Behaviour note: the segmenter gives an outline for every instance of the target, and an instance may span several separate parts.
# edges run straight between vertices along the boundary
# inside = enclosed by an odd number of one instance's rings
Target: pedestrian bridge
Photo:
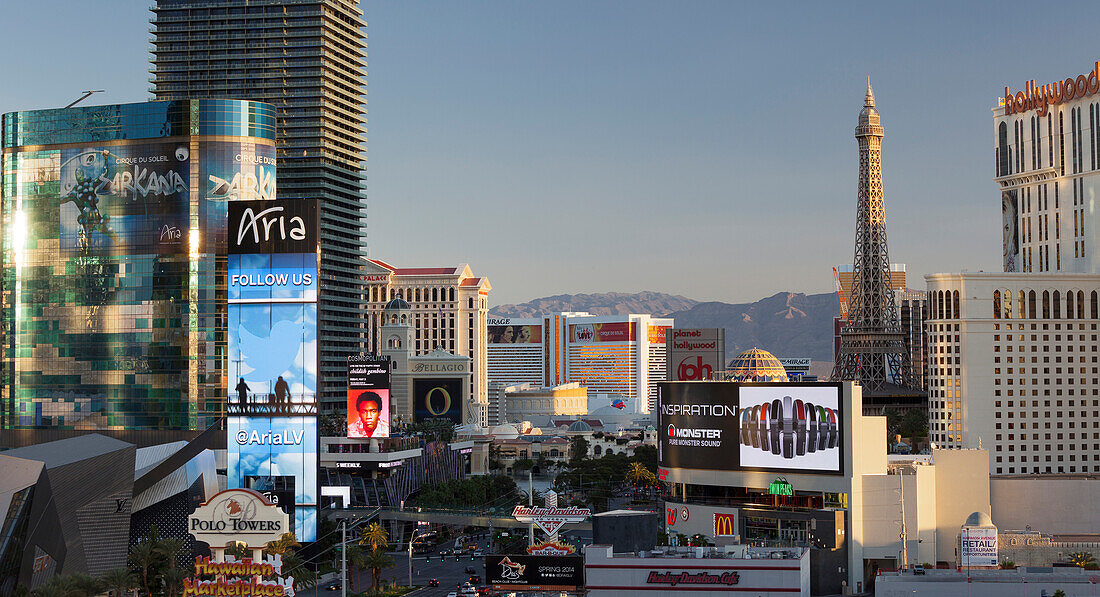
[[[398,508],[344,508],[335,510],[335,518],[354,518],[378,516],[379,520],[404,522],[421,521],[439,524],[493,528],[507,528],[526,529],[529,524],[519,522],[510,516],[511,508],[506,512],[499,509],[474,509],[459,506],[452,508],[424,508],[420,507]],[[592,527],[590,520],[579,523],[568,523],[564,525],[563,530],[591,531]]]

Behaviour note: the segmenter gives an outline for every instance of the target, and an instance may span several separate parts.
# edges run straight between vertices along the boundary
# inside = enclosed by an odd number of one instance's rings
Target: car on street
[[[447,594],[447,597],[458,597],[458,595],[456,592],[452,591]]]
[[[473,585],[476,585],[481,583],[481,578],[478,576],[470,576],[469,581],[467,581]],[[476,588],[475,590],[472,586],[471,589],[475,594],[476,592]]]
[[[334,580],[327,583],[324,587],[326,591],[335,591],[340,590],[341,586],[341,580]]]
[[[429,587],[438,587],[439,583],[438,579],[432,578],[433,579],[429,579],[428,584]]]
[[[471,575],[477,574],[478,571],[472,566],[466,566],[464,572]]]
[[[472,555],[475,557],[481,557],[483,554],[484,553],[480,550],[476,550]]]

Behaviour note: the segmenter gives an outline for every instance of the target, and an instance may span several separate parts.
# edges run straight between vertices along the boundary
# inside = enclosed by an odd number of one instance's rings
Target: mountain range
[[[633,313],[648,313],[656,317],[674,318],[676,328],[725,328],[727,360],[750,348],[762,348],[781,358],[807,357],[817,361],[832,361],[833,319],[839,315],[838,296],[836,292],[807,295],[802,293],[782,292],[750,303],[700,302],[681,296],[648,291],[638,293],[566,294],[540,298],[520,304],[499,305],[489,310],[492,317],[537,317],[563,311],[584,311],[597,315],[619,315]]]

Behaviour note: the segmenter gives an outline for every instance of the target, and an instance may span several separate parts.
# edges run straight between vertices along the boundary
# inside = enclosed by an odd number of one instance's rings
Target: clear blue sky
[[[403,266],[442,266],[465,262],[493,283],[493,305],[561,293],[655,290],[703,300],[746,301],[784,290],[819,292],[832,290],[831,266],[852,261],[857,155],[853,131],[870,74],[886,129],[885,184],[892,261],[908,263],[911,285],[923,289],[923,273],[1000,268],[999,195],[993,177],[991,109],[1006,83],[1018,89],[1031,77],[1044,82],[1088,72],[1100,55],[1095,39],[1100,3],[947,2],[807,3],[589,1],[513,2],[373,0],[363,3],[369,25],[369,233],[372,256]],[[0,111],[64,106],[86,89],[107,89],[95,103],[148,100],[148,1],[7,0],[0,9],[0,43],[6,58],[0,71]]]

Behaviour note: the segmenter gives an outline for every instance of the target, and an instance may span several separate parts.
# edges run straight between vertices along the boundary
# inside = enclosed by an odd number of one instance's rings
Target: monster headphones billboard
[[[347,438],[383,438],[390,436],[390,359],[384,358],[354,356],[348,358],[347,385]]]
[[[283,505],[294,516],[298,541],[316,541],[317,507],[317,285],[317,202],[306,200],[228,200],[228,264],[229,408],[249,416],[229,417],[228,488],[253,488],[275,492],[293,492],[293,503]]]
[[[422,379],[414,379],[414,413],[417,421],[421,421],[433,419],[447,419],[457,424],[462,424],[462,406],[465,401],[462,395],[463,380],[459,378],[426,378]]]
[[[709,382],[705,383],[665,383],[659,385],[659,464],[668,467],[721,470],[756,470],[842,474],[844,436],[839,384],[741,384]]]

